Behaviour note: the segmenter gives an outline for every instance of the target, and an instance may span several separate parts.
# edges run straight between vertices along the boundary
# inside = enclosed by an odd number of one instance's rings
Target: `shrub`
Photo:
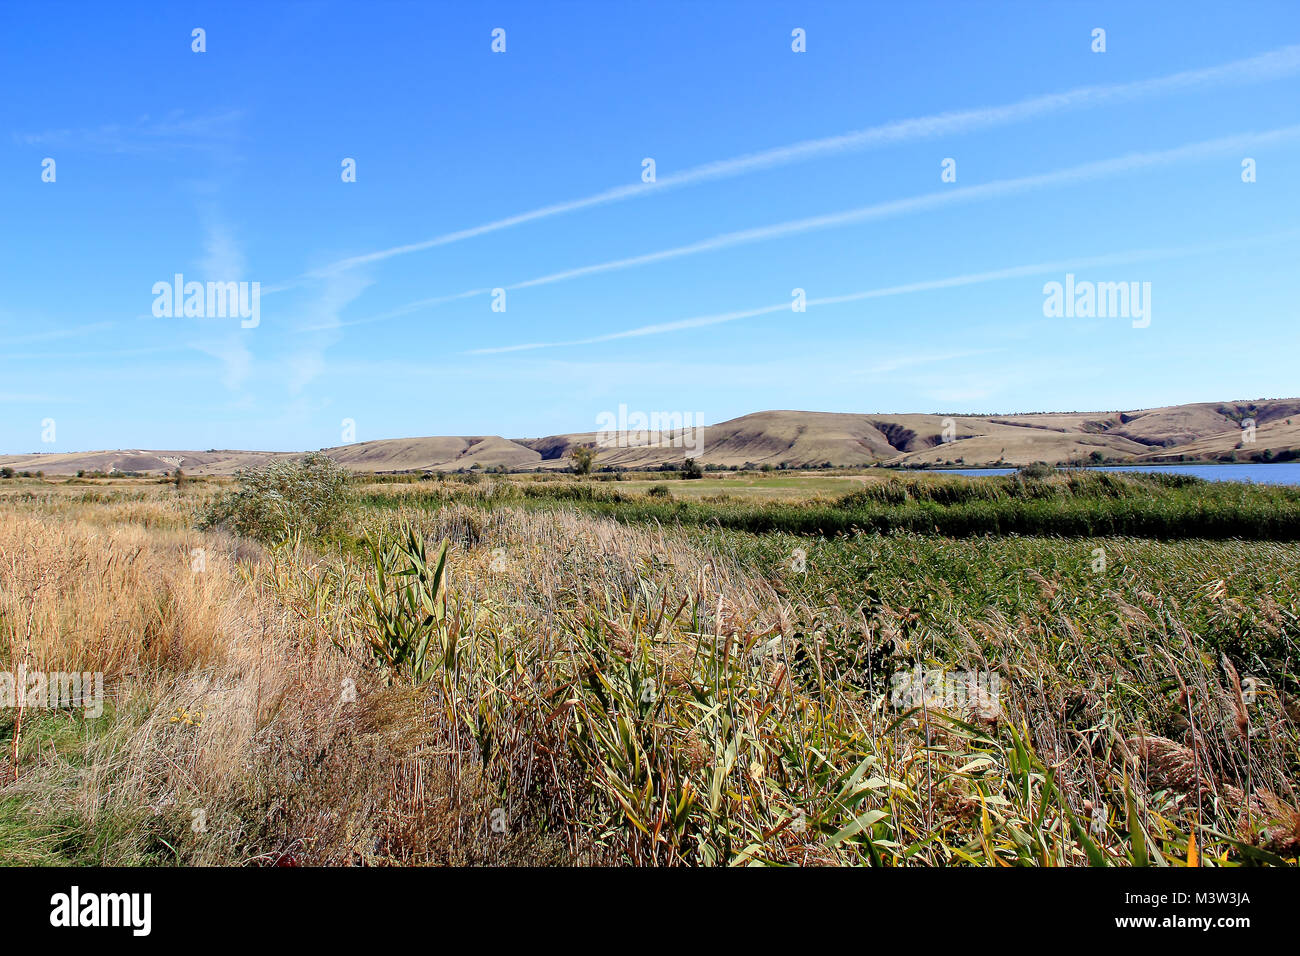
[[[1018,474],[1021,478],[1039,479],[1047,477],[1055,473],[1055,469],[1051,466],[1043,462],[1036,462],[1023,466],[1019,469]]]
[[[328,456],[313,451],[300,459],[277,460],[261,468],[237,472],[240,489],[218,496],[200,517],[199,527],[204,529],[221,527],[265,543],[277,543],[297,534],[318,538],[324,537],[339,527],[349,504],[348,473]]]
[[[571,452],[572,466],[574,473],[581,475],[586,475],[590,473],[595,459],[595,452],[592,447],[580,444],[574,446]]]
[[[671,498],[671,493],[667,486],[662,484],[656,484],[648,489],[647,494],[652,497],[661,498]]]

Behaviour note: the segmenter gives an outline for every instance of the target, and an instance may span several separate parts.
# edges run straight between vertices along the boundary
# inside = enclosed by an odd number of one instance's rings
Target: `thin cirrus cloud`
[[[1287,77],[1300,72],[1300,45],[1291,45],[1259,55],[1215,66],[1126,83],[1083,87],[1061,93],[1039,95],[999,106],[947,112],[896,121],[830,137],[815,139],[708,163],[659,177],[657,181],[614,187],[586,197],[558,203],[420,241],[343,259],[306,274],[311,278],[457,242],[542,219],[642,196],[659,191],[727,178],[831,155],[1010,125],[1069,110],[1084,109],[1207,88],[1255,83]],[[296,285],[292,281],[266,291],[279,291]]]
[[[238,110],[225,110],[204,114],[187,114],[183,111],[175,110],[162,117],[142,116],[130,123],[112,123],[90,128],[44,130],[39,132],[12,134],[13,141],[24,146],[60,147],[110,153],[145,154],[197,150],[225,150],[236,137],[243,114]]]
[[[880,375],[887,375],[902,369],[947,362],[963,358],[1000,353],[1007,350],[999,348],[978,349],[898,356],[879,363],[865,370],[859,374]]]
[[[114,327],[115,323],[106,321],[102,321],[70,328],[53,330],[0,339],[0,345],[6,346],[72,338],[79,338],[86,335]]]
[[[293,353],[287,360],[287,384],[291,395],[299,395],[311,382],[325,371],[325,351],[342,337],[338,330],[341,326],[340,313],[370,285],[372,281],[362,273],[350,273],[329,278],[320,296],[309,308],[312,315],[322,318],[312,328],[320,334],[309,338],[309,344]]]
[[[951,189],[768,226],[730,232],[691,244],[632,257],[562,271],[506,286],[511,290],[527,288],[719,250],[735,246],[922,211],[960,203],[990,199],[1057,185],[1096,180],[1241,149],[1285,141],[1300,135],[1300,124],[1257,133],[1242,134],[1194,143],[1166,150],[1143,152],[1087,163],[1050,172]]]
[[[363,318],[346,321],[332,321],[324,323],[300,326],[294,331],[301,332],[317,331],[368,324],[398,317],[426,308],[430,308],[453,301],[485,294],[490,290],[484,289],[473,289],[461,293],[419,300],[386,312]]]
[[[1085,269],[1199,255],[1300,239],[1300,229],[1264,235],[1177,247],[1133,250],[1097,256],[1025,265],[935,279],[807,300],[806,306],[828,306],[1026,277]],[[766,306],[660,323],[601,335],[564,341],[529,343],[469,350],[464,354],[495,354],[561,347],[588,345],[717,325],[750,318],[790,311],[792,302],[787,301]]]
[[[1139,153],[1083,164],[1052,172],[957,188],[759,228],[727,233],[684,246],[558,272],[506,286],[512,290],[560,282],[589,275],[620,270],[749,243],[787,237],[802,233],[923,211],[957,203],[984,200],[1051,186],[1099,179],[1256,146],[1293,139],[1300,134],[1300,125],[1188,144],[1168,150]],[[587,344],[621,338],[757,316],[789,307],[789,302],[778,306],[728,313],[721,317],[683,320],[641,330],[562,342],[536,343],[475,350],[471,354]],[[441,300],[481,294],[481,289]],[[878,291],[854,296],[871,297],[882,293]],[[959,277],[951,282],[962,285],[967,277]],[[414,303],[395,312],[410,311]],[[995,273],[992,278],[1010,277]]]
[[[768,226],[730,232],[687,245],[557,272],[505,286],[509,290],[523,289],[660,262],[741,245],[928,210],[954,204],[991,199],[1053,186],[1094,180],[1221,154],[1245,148],[1287,141],[1300,135],[1300,124],[1257,133],[1248,133],[1193,143],[1166,150],[1143,152],[1082,164],[1055,171],[951,189]],[[409,303],[382,315],[356,320],[358,324],[394,317],[451,301],[484,294],[489,290],[479,289]],[[495,351],[514,351],[564,344],[587,344],[605,339],[599,338],[563,343],[536,343],[501,348]],[[764,311],[735,313],[733,318],[747,318]]]
[[[221,380],[228,390],[237,391],[241,389],[251,373],[253,356],[238,326],[222,330],[210,329],[204,336],[189,343],[189,347],[219,361],[222,367]],[[199,265],[211,275],[234,277],[243,275],[246,267],[246,258],[240,244],[215,207],[209,207],[201,212],[205,221],[204,252]]]

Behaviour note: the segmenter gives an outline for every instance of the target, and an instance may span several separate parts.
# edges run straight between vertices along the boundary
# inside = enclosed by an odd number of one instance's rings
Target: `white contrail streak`
[[[1135,250],[1098,256],[1026,265],[923,281],[807,300],[807,307],[827,306],[1038,275],[1191,256],[1300,238],[1300,229],[1274,234],[1181,247]],[[753,317],[791,311],[791,301],[784,301],[773,305],[661,323],[575,340],[523,344],[470,350],[464,354],[496,354],[558,347],[587,345],[716,325]]]
[[[959,203],[984,200],[1052,186],[1100,179],[1136,171],[1292,139],[1300,135],[1300,124],[1258,133],[1242,134],[1189,144],[1166,150],[1130,154],[1050,172],[941,191],[778,224],[727,233],[687,245],[607,262],[569,269],[505,286],[509,291],[561,282],[594,274],[605,273],[761,241],[923,211]],[[488,289],[476,289],[450,295],[416,301],[380,315],[345,324],[362,324],[387,319],[454,300],[486,294]]]
[[[421,309],[435,307],[449,302],[485,294],[490,290],[484,289],[475,289],[454,294],[418,300],[380,314],[359,319],[326,323],[300,327],[294,330],[300,332],[317,331],[368,324],[402,316]]]
[[[994,181],[979,185],[953,188],[923,195],[761,227],[727,233],[687,245],[554,273],[506,286],[511,290],[539,286],[595,274],[615,271],[740,245],[933,209],[958,203],[984,200],[1052,186],[1105,178],[1139,170],[1290,139],[1300,134],[1300,126],[1291,126],[1256,134],[1245,134],[1190,144],[1167,150],[1131,154],[1116,158],[1092,162],[1047,173]]]
[[[815,159],[824,156],[1005,126],[1069,110],[1083,109],[1218,86],[1248,84],[1295,75],[1300,71],[1300,45],[1291,45],[1256,56],[1216,66],[1127,83],[1083,87],[1061,93],[1040,95],[1000,106],[946,112],[896,121],[826,138],[814,139],[692,167],[680,172],[660,176],[656,182],[618,186],[590,196],[554,204],[424,240],[340,260],[307,274],[314,277],[456,242],[541,219],[676,188]],[[292,282],[276,286],[273,292],[291,287]]]

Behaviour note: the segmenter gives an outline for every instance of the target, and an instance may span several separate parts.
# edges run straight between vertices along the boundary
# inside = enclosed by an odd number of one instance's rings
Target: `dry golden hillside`
[[[638,444],[596,448],[596,467],[652,468],[697,456],[703,463],[725,466],[862,466],[879,463],[984,465],[999,462],[1016,465],[1037,461],[1062,463],[1099,454],[1111,461],[1215,460],[1235,455],[1243,461],[1268,450],[1271,457],[1300,453],[1300,398],[1204,403],[1125,411],[992,415],[870,414],[767,410],[702,428],[702,434],[651,433]],[[574,446],[598,444],[596,431],[515,440],[494,436],[448,436],[374,440],[324,450],[351,470],[371,472],[556,469],[568,468]],[[0,466],[52,475],[110,471],[160,473],[180,466],[189,475],[222,475],[292,453],[224,450],[194,451],[133,450],[0,456]],[[1242,426],[1255,422],[1254,442]],[[697,455],[695,438],[703,441]]]

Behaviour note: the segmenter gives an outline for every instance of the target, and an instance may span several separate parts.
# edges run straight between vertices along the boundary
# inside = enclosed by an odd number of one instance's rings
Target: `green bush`
[[[1042,461],[1024,465],[1019,469],[1018,473],[1022,478],[1039,479],[1047,477],[1055,473],[1056,469]]]
[[[237,475],[240,487],[215,499],[200,517],[199,528],[222,528],[269,544],[277,543],[297,534],[319,539],[338,529],[347,512],[350,501],[348,472],[327,456],[313,451],[300,459],[280,459],[258,469],[240,471]]]
[[[430,563],[424,542],[410,526],[404,526],[392,541],[366,537],[376,575],[376,583],[367,587],[373,626],[366,634],[368,648],[389,679],[400,679],[417,686],[428,680],[439,666],[454,667],[458,629],[448,618],[446,594],[443,586],[448,543],[443,541],[434,563]]]

